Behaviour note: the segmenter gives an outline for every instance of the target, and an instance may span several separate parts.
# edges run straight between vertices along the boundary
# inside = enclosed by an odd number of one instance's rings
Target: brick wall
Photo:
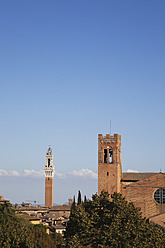
[[[53,205],[53,178],[51,177],[45,177],[45,206],[50,207],[54,206]]]
[[[161,173],[158,173],[158,174],[142,180],[138,182],[133,183],[127,186],[126,187],[126,198],[129,202],[133,202],[136,207],[140,207],[142,212],[143,217],[149,218],[150,217],[160,214],[165,213],[165,204],[161,204],[157,203],[154,199],[154,193],[157,189],[161,188],[165,188],[165,174]]]

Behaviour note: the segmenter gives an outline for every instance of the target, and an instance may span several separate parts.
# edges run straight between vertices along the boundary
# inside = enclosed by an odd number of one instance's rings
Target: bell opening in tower
[[[109,149],[109,163],[113,163],[113,150],[111,149]]]
[[[107,163],[107,149],[104,149],[104,163]]]

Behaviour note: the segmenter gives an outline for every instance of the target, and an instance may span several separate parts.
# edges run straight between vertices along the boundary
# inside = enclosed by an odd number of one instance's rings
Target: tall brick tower
[[[47,152],[46,155],[46,164],[44,168],[45,178],[45,206],[50,207],[54,206],[53,205],[53,179],[55,171],[54,169],[53,162],[53,155],[51,147],[49,147]]]
[[[99,134],[98,137],[98,194],[100,194],[102,190],[103,190],[109,193],[109,194],[113,194],[115,192],[121,192],[121,180],[122,176],[121,157],[121,136],[117,134],[112,135],[108,134],[107,133],[105,137],[101,134]]]

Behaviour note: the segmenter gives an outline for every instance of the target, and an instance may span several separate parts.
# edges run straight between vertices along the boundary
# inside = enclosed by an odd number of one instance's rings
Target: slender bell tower
[[[100,194],[103,190],[109,193],[109,194],[113,194],[115,192],[120,193],[121,191],[121,180],[122,176],[121,157],[121,136],[117,134],[112,135],[108,134],[107,133],[105,137],[101,134],[99,134],[98,137],[98,194]]]
[[[53,164],[53,155],[51,147],[49,147],[47,152],[46,155],[46,164],[44,168],[45,178],[45,206],[50,207],[54,206],[53,205],[53,179],[55,171]]]

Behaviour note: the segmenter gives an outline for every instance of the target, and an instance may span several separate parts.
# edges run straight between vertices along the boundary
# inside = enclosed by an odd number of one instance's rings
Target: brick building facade
[[[121,156],[121,136],[117,134],[112,135],[108,134],[105,136],[99,133],[98,138],[98,194],[100,194],[102,190],[106,191],[110,194],[113,194],[115,192],[121,193],[125,197],[128,202],[133,202],[136,207],[140,207],[143,216],[159,224],[164,226],[165,220],[165,173],[122,173]]]

